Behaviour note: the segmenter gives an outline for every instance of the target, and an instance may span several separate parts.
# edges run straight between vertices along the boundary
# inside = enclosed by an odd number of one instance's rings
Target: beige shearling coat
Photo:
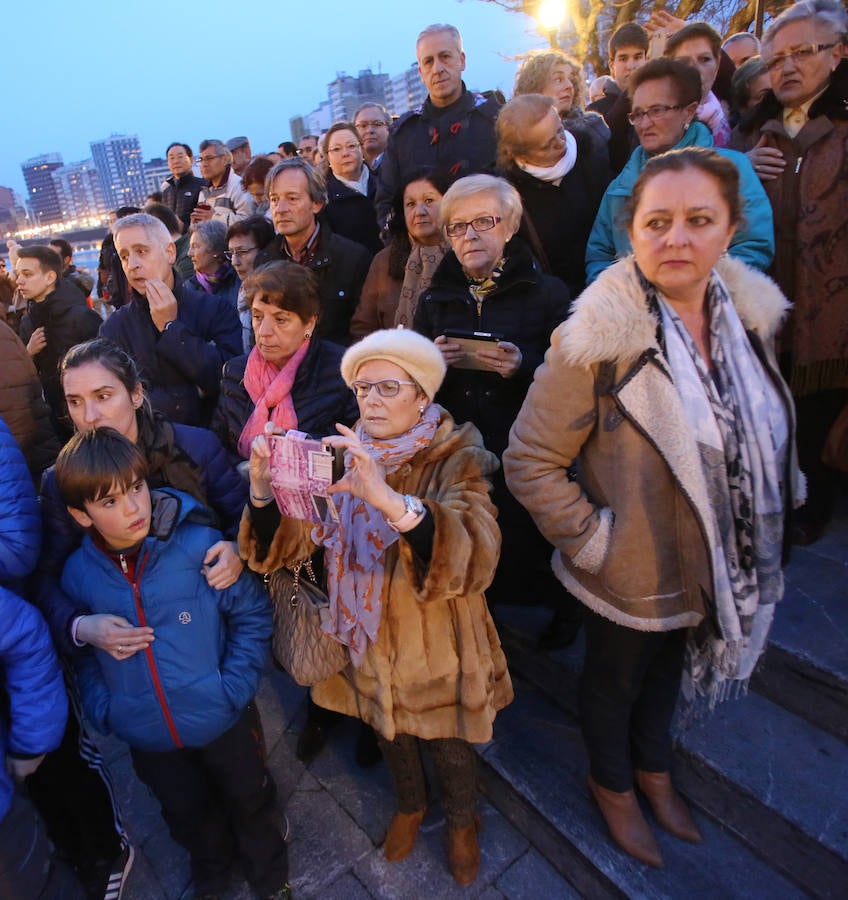
[[[501,544],[487,476],[497,468],[497,459],[485,449],[479,432],[471,423],[458,427],[444,410],[432,443],[386,479],[392,489],[421,497],[435,526],[432,558],[426,570],[417,565],[409,544],[402,538],[387,550],[382,600],[382,617],[377,641],[368,648],[361,668],[349,667],[311,689],[313,698],[320,706],[363,719],[390,741],[400,732],[423,738],[458,738],[472,742],[490,741],[495,713],[513,700],[512,685],[499,639],[483,593],[492,580]],[[256,572],[267,573],[305,559],[316,550],[309,536],[311,527],[299,521],[283,518],[265,559],[257,560],[255,535],[246,511],[239,538],[241,554]]]
[[[590,609],[622,626],[647,631],[663,631],[697,625],[712,605],[711,512],[698,449],[686,422],[682,404],[657,338],[658,322],[648,308],[632,256],[611,266],[575,301],[570,318],[554,332],[550,348],[514,424],[503,462],[507,483],[514,496],[528,509],[544,536],[555,546],[552,567],[562,583]],[[790,305],[770,278],[727,256],[717,266],[753,346],[785,402],[791,437],[784,488],[786,505],[798,499],[801,480],[794,442],[794,410],[789,392],[778,371],[773,350],[774,336]],[[577,479],[569,478],[568,468],[577,463]]]

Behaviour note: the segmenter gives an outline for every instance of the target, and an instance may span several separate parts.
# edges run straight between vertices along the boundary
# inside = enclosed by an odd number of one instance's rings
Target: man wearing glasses
[[[387,145],[391,123],[390,118],[384,107],[378,104],[365,104],[358,109],[354,116],[354,125],[362,143],[363,156],[366,164],[372,172],[376,173]]]
[[[754,110],[752,119],[736,127],[730,145],[747,151],[771,201],[774,216],[776,252],[771,274],[794,306],[781,343],[785,373],[796,402],[799,461],[808,481],[808,502],[797,514],[792,536],[796,543],[809,544],[820,536],[831,517],[833,496],[837,493],[836,473],[821,461],[822,448],[833,421],[848,400],[848,166],[848,63],[842,57],[848,29],[848,18],[841,4],[817,0],[795,3],[775,20],[763,35],[762,52],[773,88]]]
[[[227,226],[254,213],[254,203],[252,197],[242,186],[240,178],[232,167],[232,154],[221,140],[204,140],[200,145],[199,165],[201,175],[209,184],[200,190],[198,202],[191,214],[191,223],[194,224],[215,218],[220,220]]]

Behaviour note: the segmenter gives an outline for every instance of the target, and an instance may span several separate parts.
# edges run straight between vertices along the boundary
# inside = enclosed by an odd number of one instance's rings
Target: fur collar
[[[810,107],[809,116],[813,118],[824,115],[831,119],[848,120],[848,60],[843,59],[834,71],[828,86]],[[760,129],[768,120],[781,119],[783,108],[771,89],[755,108],[744,116],[739,128],[742,133],[749,134]]]
[[[584,366],[607,361],[632,362],[650,348],[659,351],[656,319],[648,310],[632,255],[603,271],[596,281],[585,290],[573,304],[570,316],[554,333],[552,341],[573,365]],[[733,257],[725,256],[718,263],[714,272],[722,279],[746,329],[753,331],[765,342],[770,342],[791,306],[771,279]]]

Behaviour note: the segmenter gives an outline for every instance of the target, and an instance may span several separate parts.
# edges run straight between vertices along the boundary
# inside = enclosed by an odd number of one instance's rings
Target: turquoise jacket
[[[638,146],[619,175],[608,187],[603,197],[587,244],[586,259],[587,284],[595,280],[602,270],[631,253],[631,246],[626,229],[617,225],[618,217],[631,193],[636,180],[649,159],[648,154]],[[740,176],[740,190],[743,200],[743,220],[731,241],[729,253],[754,268],[765,271],[771,263],[774,253],[774,234],[771,204],[751,164],[744,154],[733,150],[715,148],[717,153],[735,162]],[[713,147],[713,139],[709,128],[702,123],[694,121],[673,149],[692,147]]]

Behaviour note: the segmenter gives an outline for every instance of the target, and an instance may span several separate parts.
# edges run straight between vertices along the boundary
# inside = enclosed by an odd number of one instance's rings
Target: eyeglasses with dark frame
[[[657,104],[644,109],[638,108],[630,112],[627,116],[628,121],[634,126],[645,118],[653,122],[664,117],[671,111],[683,108],[680,104],[672,105],[663,105]]]
[[[415,382],[409,381],[402,381],[394,379],[384,379],[376,382],[370,382],[362,380],[353,381],[350,386],[354,394],[357,399],[365,399],[370,395],[372,388],[376,388],[378,395],[384,398],[389,398],[397,396],[402,385],[417,386]]]
[[[231,262],[236,258],[242,258],[259,249],[258,247],[253,247],[249,248],[241,248],[233,250],[228,250],[223,252],[223,256],[227,262]]]
[[[456,222],[450,223],[445,226],[445,232],[448,237],[459,237],[464,235],[470,225],[474,232],[479,233],[493,229],[496,225],[502,221],[501,216],[480,216],[468,222]]]
[[[788,59],[791,59],[793,63],[804,63],[810,60],[816,55],[824,51],[832,48],[836,46],[835,42],[831,43],[820,43],[816,44],[812,43],[799,45],[776,55],[765,61],[766,69],[770,72],[775,72],[781,70]]]
[[[375,120],[361,120],[353,124],[358,129],[378,128],[383,127],[387,128],[390,126],[387,122]]]

